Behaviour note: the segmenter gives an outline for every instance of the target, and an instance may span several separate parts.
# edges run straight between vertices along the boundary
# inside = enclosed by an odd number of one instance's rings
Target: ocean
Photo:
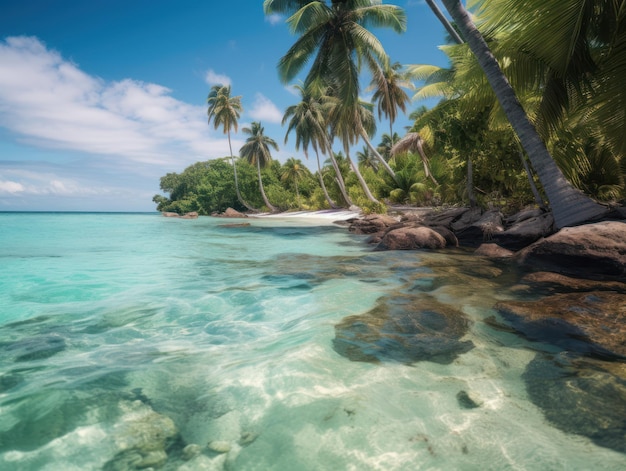
[[[588,408],[576,378],[595,378],[593,370],[572,370],[567,354],[551,346],[529,341],[490,322],[495,302],[517,297],[515,273],[463,251],[431,252],[374,252],[361,236],[350,235],[345,227],[298,218],[250,218],[244,221],[204,217],[194,220],[165,218],[156,213],[0,213],[0,470],[164,470],[624,470],[624,430],[588,429],[576,419]],[[608,388],[599,402],[626,401],[617,390]],[[443,325],[452,327],[450,336],[436,336]],[[416,330],[415,319],[420,317],[427,327]],[[415,339],[425,340],[428,352]]]

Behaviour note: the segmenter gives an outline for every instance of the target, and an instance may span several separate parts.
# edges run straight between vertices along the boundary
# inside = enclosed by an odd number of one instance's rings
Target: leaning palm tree
[[[530,121],[511,86],[484,39],[472,21],[460,0],[441,0],[453,19],[484,72],[503,110],[521,142],[541,182],[550,203],[555,221],[555,225],[559,228],[584,222],[607,213],[607,209],[592,200],[574,187],[565,177],[548,151],[545,144]]]
[[[293,87],[300,93],[301,100],[298,104],[287,107],[281,124],[285,125],[288,121],[287,131],[285,137],[285,143],[287,143],[289,132],[294,131],[296,136],[295,149],[298,150],[302,146],[305,157],[308,159],[308,148],[310,144],[315,151],[318,169],[319,182],[328,203],[331,208],[338,207],[330,197],[323,179],[321,168],[318,148],[327,149],[328,145],[323,102],[302,86],[298,84]]]
[[[243,128],[243,132],[249,136],[240,150],[241,157],[246,159],[251,165],[257,166],[257,171],[260,191],[265,204],[272,212],[278,212],[277,208],[270,203],[265,193],[262,181],[261,169],[267,166],[272,160],[270,150],[270,146],[277,151],[278,147],[277,143],[272,139],[264,134],[264,129],[259,122],[252,122],[250,128]]]
[[[430,179],[434,184],[438,184],[429,167],[428,157],[426,155],[424,151],[424,141],[418,132],[409,132],[407,135],[395,143],[390,152],[392,157],[406,152],[417,152],[420,156],[424,169],[425,176]]]
[[[255,210],[251,206],[247,204],[241,195],[239,187],[236,162],[232,151],[231,136],[230,132],[232,128],[238,131],[238,120],[243,109],[241,102],[241,96],[231,97],[231,87],[222,85],[214,85],[211,89],[207,99],[208,107],[208,123],[210,124],[212,119],[215,129],[222,126],[225,134],[227,134],[232,166],[233,166],[236,194],[239,201],[243,206],[250,210]]]
[[[301,208],[301,204],[298,183],[302,178],[308,174],[308,172],[306,168],[299,159],[295,159],[294,157],[290,157],[284,164],[281,170],[281,180],[285,182],[289,182],[290,181],[294,184],[298,206],[299,210]]]
[[[373,195],[359,169],[354,163],[350,156],[350,147],[355,144],[360,136],[360,131],[364,126],[354,123],[360,123],[361,119],[360,112],[360,107],[355,107],[340,101],[337,101],[330,111],[329,121],[332,135],[337,137],[341,140],[346,159],[349,164],[351,169],[355,174],[368,200],[379,205],[379,202]]]

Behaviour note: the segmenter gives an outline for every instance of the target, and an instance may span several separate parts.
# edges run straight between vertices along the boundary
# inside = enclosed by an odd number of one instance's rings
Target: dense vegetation
[[[249,136],[238,157],[231,156],[190,166],[180,174],[171,173],[161,179],[161,189],[170,196],[155,195],[158,210],[207,214],[228,208],[269,210],[312,209],[357,205],[368,211],[384,212],[388,203],[419,205],[463,204],[500,207],[509,212],[528,205],[550,205],[562,223],[574,222],[578,212],[590,215],[599,208],[586,195],[603,202],[621,202],[626,196],[626,132],[626,0],[474,0],[474,23],[457,0],[442,1],[460,28],[445,24],[451,34],[450,43],[442,47],[450,59],[450,67],[393,64],[369,27],[386,27],[402,33],[407,21],[401,8],[372,0],[264,0],[265,12],[287,14],[287,25],[297,38],[278,63],[279,76],[288,84],[304,72],[304,81],[297,87],[301,100],[285,111],[286,134],[307,159],[312,149],[318,164],[314,175],[295,157],[282,164],[272,160],[271,149],[278,149],[273,137],[266,136],[260,122],[243,131]],[[209,121],[229,135],[242,112],[240,97],[232,97],[230,87],[214,86],[208,98]],[[432,109],[419,108],[410,115],[415,125],[402,137],[392,127],[399,112],[405,112],[412,98],[418,99],[438,97],[442,100]],[[389,131],[377,145],[370,141],[376,130],[376,117],[387,120]],[[361,101],[363,73],[371,79],[372,104]],[[498,63],[485,60],[491,51]],[[359,141],[364,147],[351,155]],[[437,11],[434,1],[426,2]]]

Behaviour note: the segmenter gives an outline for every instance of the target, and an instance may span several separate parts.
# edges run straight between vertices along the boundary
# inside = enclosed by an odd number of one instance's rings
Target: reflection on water
[[[482,260],[462,251],[375,253],[343,228],[311,226],[296,221],[252,220],[250,226],[224,227],[215,219],[173,220],[150,215],[2,215],[0,239],[0,305],[4,306],[0,326],[0,470],[127,470],[142,469],[189,470],[231,470],[580,469],[625,469],[626,391],[624,363],[598,360],[564,352],[558,345],[534,342],[515,334],[493,308],[496,303],[534,296],[518,286],[519,274],[510,267]]]

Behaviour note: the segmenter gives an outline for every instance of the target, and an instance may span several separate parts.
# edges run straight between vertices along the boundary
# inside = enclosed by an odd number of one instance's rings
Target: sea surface
[[[0,213],[0,470],[164,470],[625,470],[624,430],[588,430],[579,410],[587,410],[585,389],[569,379],[584,376],[594,385],[594,372],[581,374],[557,348],[528,341],[509,331],[492,327],[494,303],[521,295],[514,273],[463,252],[373,252],[361,236],[350,235],[345,227],[298,218],[249,218],[245,222],[204,217],[194,220],[164,218],[155,214],[45,213]],[[461,320],[448,343],[460,348],[430,355],[411,342],[420,335],[404,335],[423,305],[426,313],[444,311]],[[610,388],[596,402],[624,403]]]

